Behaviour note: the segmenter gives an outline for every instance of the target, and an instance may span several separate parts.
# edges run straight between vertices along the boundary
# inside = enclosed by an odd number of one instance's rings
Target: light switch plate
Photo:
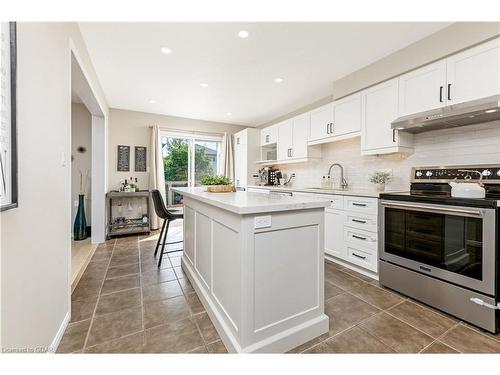
[[[258,216],[254,218],[254,229],[264,228],[271,227],[272,225],[272,219],[270,215],[266,215],[268,216]]]

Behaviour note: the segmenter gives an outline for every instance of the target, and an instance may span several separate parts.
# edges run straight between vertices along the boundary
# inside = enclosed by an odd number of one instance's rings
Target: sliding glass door
[[[166,188],[167,206],[174,206],[179,205],[181,199],[180,195],[172,191],[172,187],[184,187],[188,186],[192,187],[201,185],[200,180],[207,175],[217,174],[220,167],[221,141],[220,137],[192,135],[187,135],[172,133],[163,133],[161,141],[162,143],[162,152],[164,163],[164,168]]]

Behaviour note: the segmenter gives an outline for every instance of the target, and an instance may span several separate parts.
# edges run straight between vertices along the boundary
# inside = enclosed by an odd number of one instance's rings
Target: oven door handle
[[[413,204],[404,203],[382,200],[381,203],[382,207],[401,209],[419,211],[425,212],[450,214],[471,216],[472,217],[483,217],[483,211],[478,209],[456,208],[451,208],[439,206],[433,206]]]

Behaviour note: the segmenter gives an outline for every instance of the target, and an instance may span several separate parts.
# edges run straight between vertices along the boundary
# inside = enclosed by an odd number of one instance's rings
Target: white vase
[[[376,189],[378,192],[382,192],[385,191],[386,184],[382,183],[376,183],[378,184],[374,184],[376,185]]]

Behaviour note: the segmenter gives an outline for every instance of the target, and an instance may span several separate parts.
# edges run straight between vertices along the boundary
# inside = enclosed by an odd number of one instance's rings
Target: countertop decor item
[[[78,196],[79,200],[77,212],[74,223],[73,232],[73,240],[78,241],[83,240],[87,238],[87,226],[85,212],[85,194],[87,186],[88,176],[88,170],[84,173],[80,170],[80,193]]]
[[[201,179],[201,184],[205,186],[207,191],[214,193],[231,192],[235,192],[236,190],[235,186],[231,182],[231,181],[228,177],[221,175],[208,175]]]
[[[391,173],[387,172],[379,171],[377,171],[370,175],[369,180],[370,182],[376,185],[378,191],[384,191],[385,189],[386,184],[392,179],[392,177]]]

